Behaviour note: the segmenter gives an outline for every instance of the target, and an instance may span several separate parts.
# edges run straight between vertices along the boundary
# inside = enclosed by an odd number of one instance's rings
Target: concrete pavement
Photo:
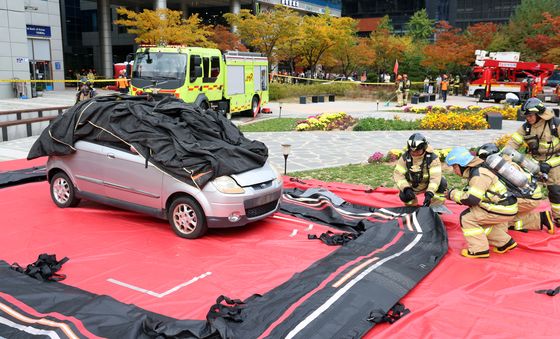
[[[268,146],[271,162],[279,168],[285,167],[281,144],[292,144],[292,151],[288,158],[288,172],[338,166],[365,162],[370,155],[377,151],[385,153],[391,149],[402,148],[405,144],[408,137],[416,131],[328,132],[313,131],[315,132],[285,132],[245,133],[248,138],[262,141]],[[234,124],[245,124],[258,120],[278,117],[280,113],[280,105],[282,105],[281,117],[299,117],[303,118],[323,112],[346,112],[357,118],[370,117],[382,117],[390,119],[396,114],[402,119],[412,120],[422,118],[421,114],[404,113],[398,108],[380,103],[379,111],[375,102],[355,101],[339,101],[331,103],[324,103],[301,105],[297,103],[272,103],[265,105],[272,109],[272,114],[262,114],[256,119],[234,117]],[[421,131],[435,148],[444,148],[458,146],[470,147],[493,141],[501,135],[514,132],[522,122],[515,121],[503,121],[503,130],[465,131]],[[62,92],[47,92],[43,98],[23,100],[0,100],[0,110],[37,107],[72,105],[74,90]],[[0,161],[25,158],[37,136],[0,143]],[[475,105],[475,98],[451,97],[446,104],[462,106]],[[440,101],[423,104],[444,105]],[[490,106],[495,104],[487,103],[482,106]]]

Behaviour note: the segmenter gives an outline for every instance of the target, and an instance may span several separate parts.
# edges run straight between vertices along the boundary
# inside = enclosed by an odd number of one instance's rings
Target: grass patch
[[[315,179],[327,182],[340,182],[354,184],[366,185],[375,188],[382,186],[387,187],[396,187],[392,177],[394,168],[394,164],[385,164],[356,164],[337,167],[288,173],[289,176],[296,177],[302,179]],[[461,188],[465,185],[460,177],[452,173],[451,169],[447,166],[443,166],[443,172],[448,182],[448,187],[454,187]]]
[[[290,131],[294,131],[298,121],[303,120],[299,118],[275,118],[238,126],[242,132],[275,132]]]
[[[365,118],[359,120],[357,124],[353,129],[355,131],[366,131],[389,130],[415,130],[420,129],[420,121],[391,120],[387,120],[382,118]]]

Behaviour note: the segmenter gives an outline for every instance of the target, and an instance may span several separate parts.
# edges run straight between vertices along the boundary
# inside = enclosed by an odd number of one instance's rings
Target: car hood
[[[276,173],[268,162],[261,167],[244,172],[236,174],[230,175],[240,186],[250,186],[269,181],[276,179],[277,177]]]

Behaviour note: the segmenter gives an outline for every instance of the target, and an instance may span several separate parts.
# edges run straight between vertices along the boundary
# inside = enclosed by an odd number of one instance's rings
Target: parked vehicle
[[[167,219],[174,232],[181,237],[191,239],[203,236],[209,228],[239,227],[266,217],[278,209],[283,187],[281,177],[267,161],[262,167],[241,173],[215,178],[201,189],[183,182],[160,170],[137,153],[134,148],[124,142],[109,145],[87,141],[79,141],[74,144],[76,152],[66,155],[51,155],[48,160],[47,167],[51,196],[55,204],[61,208],[77,206],[82,198]]]
[[[163,95],[171,95],[206,109],[211,107],[225,113],[248,111],[254,116],[258,114],[263,104],[267,103],[269,98],[268,85],[268,59],[259,53],[241,52],[227,52],[223,54],[217,49],[178,46],[174,47],[144,46],[137,50],[132,69],[130,95],[140,95],[152,90]]]

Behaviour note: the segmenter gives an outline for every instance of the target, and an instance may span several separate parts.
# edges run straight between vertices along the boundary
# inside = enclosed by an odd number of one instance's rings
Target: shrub
[[[356,120],[351,116],[343,112],[337,113],[325,113],[314,116],[307,117],[308,119],[299,121],[296,127],[296,131],[324,130],[330,131],[331,130],[345,130],[354,125]]]
[[[356,84],[347,83],[329,84],[323,84],[319,83],[311,84],[296,84],[274,83],[270,83],[269,90],[269,98],[271,101],[308,95],[321,94],[334,94],[338,96],[344,96],[348,93],[354,91],[356,87],[360,87]]]
[[[365,119],[360,119],[356,125],[353,129],[355,131],[363,131],[386,130],[412,130],[419,129],[419,121],[404,121],[399,119],[393,120],[388,120],[381,118],[363,118]]]

